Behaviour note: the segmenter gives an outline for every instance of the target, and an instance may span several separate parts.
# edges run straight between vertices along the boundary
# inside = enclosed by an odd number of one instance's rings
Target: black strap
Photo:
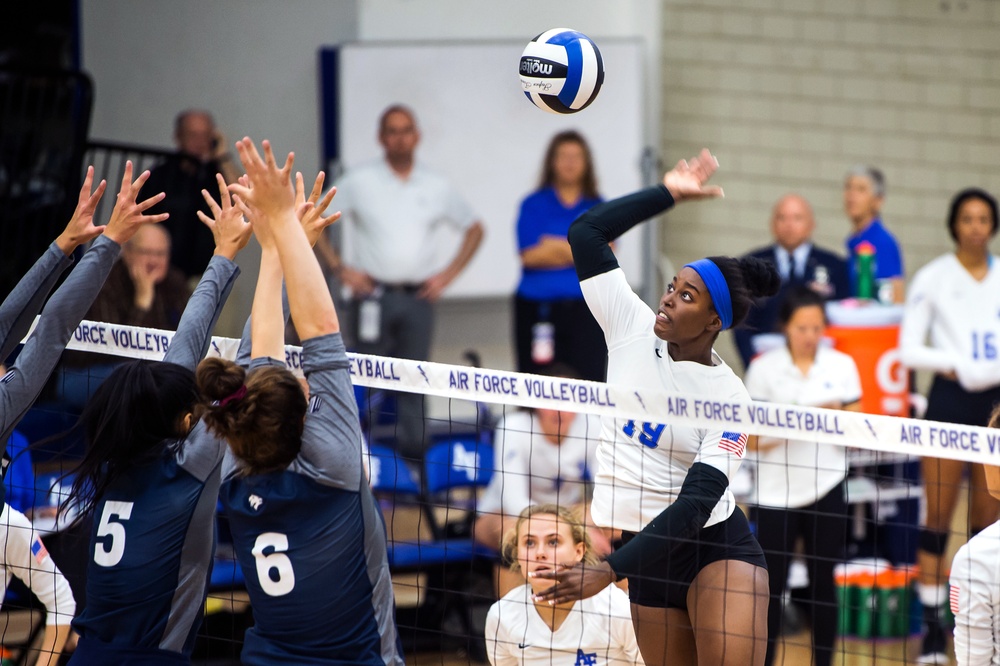
[[[636,225],[673,207],[674,200],[665,186],[659,185],[595,206],[574,221],[568,232],[568,240],[572,249],[575,268],[580,281],[618,268],[619,264],[609,244]]]

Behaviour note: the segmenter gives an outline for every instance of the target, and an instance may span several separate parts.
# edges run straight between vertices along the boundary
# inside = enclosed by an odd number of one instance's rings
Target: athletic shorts
[[[938,375],[934,378],[928,397],[928,408],[925,416],[929,420],[976,426],[986,426],[993,409],[1000,401],[1000,387],[995,387],[979,392],[968,392],[957,382]]]
[[[727,520],[703,529],[693,538],[678,542],[669,552],[666,564],[628,579],[630,601],[634,604],[650,607],[687,609],[687,594],[691,583],[702,569],[713,562],[725,560],[743,561],[766,569],[766,562],[762,549],[751,531],[746,518],[738,506]],[[622,543],[627,545],[637,534],[623,531]]]

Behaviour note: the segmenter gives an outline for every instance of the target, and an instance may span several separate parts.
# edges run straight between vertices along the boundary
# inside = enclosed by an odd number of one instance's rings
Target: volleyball
[[[596,44],[585,35],[572,29],[556,28],[543,32],[530,41],[521,56],[519,66],[520,79],[525,96],[538,108],[552,113],[569,114],[583,110],[593,102],[601,89],[604,79],[604,66],[601,54]]]

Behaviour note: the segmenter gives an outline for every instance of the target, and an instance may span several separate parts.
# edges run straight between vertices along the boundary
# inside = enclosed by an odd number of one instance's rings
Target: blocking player
[[[149,174],[144,172],[133,184],[131,162],[127,165],[110,222],[104,226],[94,225],[93,215],[106,187],[104,180],[93,190],[94,168],[89,167],[72,217],[66,228],[22,279],[0,306],[0,359],[5,359],[23,338],[59,276],[73,263],[72,256],[77,247],[92,240],[94,244],[45,308],[38,326],[10,370],[0,380],[0,416],[2,441],[7,441],[12,430],[31,407],[44,386],[70,337],[101,288],[123,244],[135,233],[141,223],[161,221],[165,216],[147,216],[142,213],[162,198],[162,194],[137,204],[135,198]],[[4,502],[0,519],[0,535],[4,545],[0,552],[0,563],[4,570],[1,600],[12,576],[18,576],[46,606],[46,626],[36,664],[56,664],[70,633],[70,625],[76,606],[72,591],[27,518]],[[6,491],[0,483],[0,499]]]
[[[241,658],[244,664],[309,663],[389,664],[399,666],[404,663],[395,621],[384,524],[362,469],[360,425],[338,318],[329,293],[322,285],[322,274],[306,233],[296,221],[289,175],[292,155],[280,169],[266,141],[262,159],[248,137],[236,144],[253,189],[238,184],[230,187],[254,209],[254,228],[262,247],[261,267],[251,321],[253,359],[248,372],[232,362],[208,358],[199,369],[199,384],[205,394],[217,400],[204,417],[210,428],[228,442],[230,451],[224,464],[221,498],[230,519],[234,545],[247,585],[256,624],[246,634]],[[295,377],[284,367],[284,324],[281,299],[281,274],[286,280],[290,313],[303,344],[304,368],[310,395],[308,403]]]
[[[250,227],[229,200],[224,181],[220,183],[223,204],[211,226],[216,245],[215,253],[185,310],[164,361],[134,361],[118,367],[90,398],[80,420],[88,449],[76,470],[69,503],[78,505],[81,516],[92,512],[94,520],[87,572],[87,606],[72,626],[81,635],[71,664],[189,664],[206,596],[208,572],[214,547],[214,521],[224,446],[195,416],[200,400],[193,371],[208,349],[212,329],[240,270],[232,260],[249,239]]]

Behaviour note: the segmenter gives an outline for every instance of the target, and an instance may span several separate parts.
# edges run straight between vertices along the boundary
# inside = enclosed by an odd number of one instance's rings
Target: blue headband
[[[716,311],[720,317],[723,330],[730,328],[733,322],[733,316],[730,292],[728,285],[719,267],[709,259],[704,258],[685,265],[696,271],[704,282],[712,299]]]

